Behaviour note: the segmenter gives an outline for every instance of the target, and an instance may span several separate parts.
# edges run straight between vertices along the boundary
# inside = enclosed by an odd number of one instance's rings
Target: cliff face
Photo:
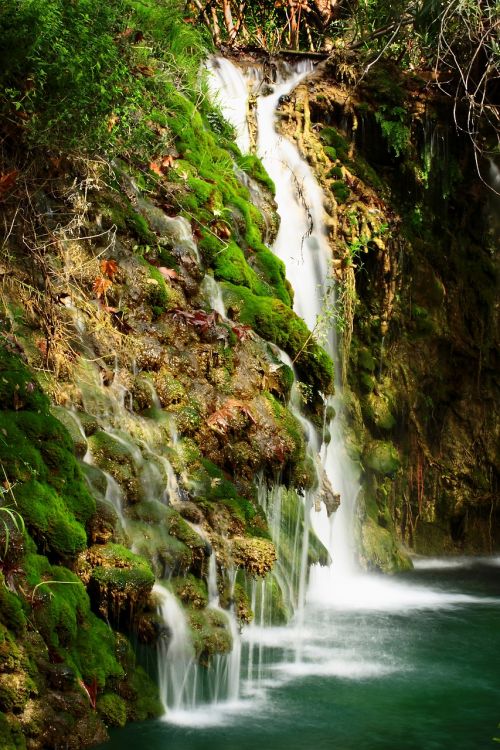
[[[366,567],[388,569],[398,564],[391,536],[421,554],[486,554],[498,549],[498,342],[495,303],[497,287],[495,249],[498,245],[498,229],[495,225],[495,196],[487,185],[489,164],[479,163],[479,176],[470,142],[454,129],[449,102],[433,95],[419,75],[403,78],[396,70],[377,68],[363,78],[352,59],[330,59],[282,106],[282,129],[297,140],[326,189],[334,272],[339,284],[338,301],[328,313],[342,338],[347,425],[354,458],[361,463],[365,479],[359,510],[359,534]]]

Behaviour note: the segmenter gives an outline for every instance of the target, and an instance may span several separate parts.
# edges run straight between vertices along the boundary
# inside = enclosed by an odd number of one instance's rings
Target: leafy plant
[[[4,547],[2,560],[6,558],[9,548],[11,533],[13,529],[23,535],[25,531],[25,525],[23,517],[18,511],[9,504],[6,504],[5,499],[7,495],[11,495],[12,503],[16,504],[15,497],[13,491],[13,487],[8,478],[3,465],[2,466],[4,480],[0,488],[0,524],[1,534],[4,538]]]

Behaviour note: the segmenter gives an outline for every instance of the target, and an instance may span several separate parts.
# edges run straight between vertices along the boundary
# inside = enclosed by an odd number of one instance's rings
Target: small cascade
[[[200,290],[202,294],[206,299],[211,308],[214,310],[220,315],[222,319],[226,319],[226,311],[222,296],[222,293],[219,285],[215,280],[212,275],[206,274],[203,279]]]
[[[225,58],[213,57],[207,62],[209,89],[213,99],[220,107],[227,120],[236,128],[236,142],[243,154],[250,150],[250,136],[247,117],[248,109],[248,93],[246,79],[242,71]]]
[[[195,654],[185,613],[175,595],[162,585],[157,583],[153,590],[159,601],[159,610],[169,634],[161,638],[158,650],[158,664],[160,697],[166,714],[170,708],[175,711],[188,710],[196,705],[198,689],[198,666],[195,659]]]
[[[312,61],[306,60],[294,65],[281,64],[277,70],[276,81],[259,96],[260,85],[256,86],[254,70],[247,76],[240,70],[229,72],[233,64],[226,60],[222,64],[224,75],[218,77],[222,84],[230,78],[234,87],[238,80],[239,92],[230,98],[240,101],[249,96],[258,96],[256,109],[257,129],[257,152],[276,187],[276,201],[281,221],[273,251],[285,262],[287,277],[294,289],[294,308],[312,330],[317,330],[326,305],[330,304],[333,284],[330,272],[331,254],[324,217],[324,195],[309,165],[302,157],[295,145],[276,131],[276,111],[282,98],[287,96],[314,68]],[[314,566],[311,571],[307,599],[311,601],[333,601],[342,591],[344,595],[351,590],[357,571],[354,537],[356,500],[359,492],[358,470],[346,452],[342,427],[342,386],[339,375],[341,371],[335,330],[324,331],[325,347],[334,360],[336,375],[336,395],[329,402],[336,416],[325,428],[330,434],[329,444],[323,443],[318,432],[302,413],[300,394],[294,389],[289,406],[300,421],[308,438],[311,453],[320,455],[321,466],[334,493],[341,496],[340,508],[332,515],[316,497],[306,497],[305,504],[311,511],[311,526],[330,553],[333,563],[328,567]],[[297,622],[301,622],[303,610],[301,603],[306,597],[307,549],[302,538],[299,589],[297,601]],[[273,489],[268,500],[260,498],[272,522],[278,515],[277,490]],[[232,107],[226,107],[227,93],[219,98],[225,116],[238,128],[242,118],[233,118]],[[278,356],[287,364],[292,365],[281,352]],[[303,536],[307,537],[308,523],[303,528]]]

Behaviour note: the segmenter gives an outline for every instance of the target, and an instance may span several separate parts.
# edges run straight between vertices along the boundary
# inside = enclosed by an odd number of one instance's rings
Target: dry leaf
[[[159,267],[158,270],[162,275],[163,277],[168,279],[171,280],[175,280],[180,278],[178,273],[173,269],[168,268],[164,267]]]
[[[174,163],[174,158],[172,155],[168,154],[162,158],[161,165],[162,170],[169,169]]]
[[[101,261],[100,266],[102,274],[107,277],[112,281],[117,272],[118,268],[118,264],[116,260],[112,259],[105,259]]]
[[[101,277],[95,279],[93,286],[93,289],[98,299],[102,298],[106,293],[108,289],[113,285],[110,279]]]
[[[108,132],[111,132],[112,130],[119,121],[121,119],[115,114],[113,114],[108,118],[107,127]]]
[[[8,192],[12,188],[16,181],[19,173],[19,171],[15,169],[0,176],[0,194]]]
[[[151,162],[149,165],[149,169],[162,178],[163,174],[161,167],[155,162]]]

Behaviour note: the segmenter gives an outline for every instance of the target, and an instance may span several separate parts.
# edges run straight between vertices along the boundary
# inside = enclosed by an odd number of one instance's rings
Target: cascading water
[[[335,329],[321,331],[323,343],[335,364],[335,397],[330,400],[335,416],[327,427],[331,440],[323,442],[316,429],[301,412],[300,397],[295,388],[288,406],[302,424],[308,438],[310,453],[318,455],[321,465],[318,471],[321,489],[321,471],[334,493],[340,496],[340,508],[332,515],[320,501],[321,492],[305,499],[306,517],[310,507],[312,528],[331,554],[331,565],[311,567],[306,597],[308,522],[300,530],[300,541],[295,545],[292,564],[283,576],[282,563],[277,564],[276,576],[287,582],[280,586],[297,614],[288,628],[269,628],[273,615],[266,610],[265,586],[261,582],[252,593],[252,604],[255,609],[255,623],[243,634],[249,648],[247,670],[249,686],[264,685],[269,672],[288,674],[315,673],[318,658],[331,658],[331,652],[323,649],[321,636],[317,631],[316,620],[331,617],[324,612],[355,611],[382,607],[392,610],[431,606],[445,600],[440,594],[412,588],[362,573],[358,567],[355,545],[357,497],[360,491],[359,468],[350,460],[344,440],[341,371]],[[293,66],[283,64],[277,73],[277,80],[257,100],[256,112],[257,132],[257,151],[275,184],[280,228],[272,250],[285,262],[287,276],[294,289],[294,308],[311,330],[318,332],[323,319],[329,320],[324,308],[335,303],[333,283],[330,276],[331,256],[323,210],[324,197],[311,169],[296,146],[276,131],[276,111],[280,103],[313,69],[311,61],[303,61]],[[227,93],[218,99],[225,115],[237,129],[241,143],[247,143],[246,124],[232,115],[232,108],[225,108],[228,98],[241,103],[246,101],[245,97],[258,95],[261,86],[253,67],[247,76],[226,60],[211,67],[217,74],[217,86]],[[260,488],[260,502],[265,509],[278,550],[282,529],[281,507],[283,488],[276,486],[269,489]],[[335,658],[328,668],[358,675],[383,669],[369,662],[360,648],[359,653],[348,652],[348,662]],[[272,664],[272,649],[278,642],[286,650],[280,665]],[[291,366],[286,354],[277,352],[278,359]]]
[[[224,570],[214,551],[204,560],[209,609],[228,620],[234,643],[232,654],[213,658],[210,679],[196,661],[184,610],[170,590],[160,583],[155,588],[165,629],[159,652],[160,689],[168,720],[200,729],[195,738],[190,728],[184,745],[177,728],[142,729],[154,749],[169,746],[233,748],[237,746],[295,748],[311,743],[324,747],[356,747],[366,743],[375,749],[449,746],[427,743],[425,726],[415,743],[404,744],[411,727],[404,714],[391,745],[385,738],[395,720],[384,701],[397,701],[401,692],[406,704],[424,701],[441,677],[434,669],[435,654],[421,666],[410,652],[422,642],[421,626],[431,638],[439,629],[439,617],[451,617],[445,627],[461,625],[454,608],[493,604],[491,598],[432,585],[421,584],[361,574],[357,568],[354,544],[356,503],[359,490],[358,474],[345,449],[342,430],[342,384],[336,375],[336,395],[332,402],[337,417],[326,427],[332,436],[328,444],[302,412],[298,386],[293,386],[289,406],[308,438],[310,456],[316,457],[319,490],[304,500],[278,483],[269,488],[262,479],[257,481],[259,500],[266,513],[279,562],[266,578],[248,581],[248,594],[255,621],[239,637],[234,612],[220,609],[218,576],[223,576],[230,601],[234,591],[236,570]],[[275,132],[276,109],[282,96],[286,95],[313,69],[309,61],[292,66],[283,65],[271,93],[267,87],[257,99],[258,150],[273,181],[282,225],[273,250],[283,259],[295,292],[295,308],[312,330],[322,315],[326,297],[331,303],[330,253],[323,216],[323,196],[311,170],[294,145]],[[211,61],[212,90],[222,92],[219,101],[227,118],[236,126],[240,147],[246,151],[251,140],[246,119],[249,91],[255,97],[261,82],[254,68],[245,73],[227,60]],[[331,553],[332,565],[312,567],[306,594],[309,523]],[[290,624],[275,623],[272,590],[279,585],[286,607],[296,613]],[[205,277],[204,294],[211,307],[225,316],[220,290],[213,277]],[[330,516],[320,502],[324,484],[341,497],[340,509]],[[378,736],[370,730],[380,719],[369,713],[365,728],[358,717],[371,706],[384,720]],[[325,345],[341,373],[336,350],[335,331],[326,331]],[[285,353],[274,349],[274,362],[294,366]],[[446,664],[448,642],[441,642],[435,651]],[[438,561],[426,561],[430,572],[442,564]],[[315,721],[319,715],[322,723],[319,743]],[[217,734],[212,725],[224,723],[224,729]],[[463,654],[463,640],[460,636],[457,654]],[[364,742],[351,740],[357,730]],[[203,528],[192,526],[194,531],[203,538]],[[469,701],[476,692],[478,682],[469,693]],[[272,700],[268,688],[278,688]],[[419,682],[421,693],[412,692]]]
[[[294,290],[294,308],[311,330],[317,331],[325,314],[325,305],[332,305],[331,254],[324,217],[324,198],[323,193],[311,169],[294,144],[282,136],[275,128],[276,111],[281,99],[286,96],[314,69],[311,60],[304,60],[294,66],[285,65],[279,70],[271,93],[258,97],[256,110],[257,130],[257,152],[276,186],[276,201],[281,222],[273,250],[285,263],[287,276]],[[329,444],[322,447],[311,423],[304,424],[312,453],[320,451],[322,464],[331,485],[341,498],[340,509],[330,518],[325,507],[311,514],[313,529],[332,555],[332,564],[325,568],[318,566],[312,570],[308,597],[322,601],[337,596],[340,588],[345,593],[352,590],[352,578],[356,571],[353,537],[355,504],[359,489],[357,470],[346,453],[341,424],[342,392],[339,374],[341,369],[337,352],[335,330],[322,331],[327,351],[334,358],[336,397],[331,401],[337,416],[328,427],[331,437]],[[217,80],[225,94],[218,98],[224,113],[242,136],[240,142],[248,143],[245,133],[248,126],[241,121],[241,116],[233,118],[233,109],[225,106],[231,90],[233,101],[244,102],[250,90],[255,89],[255,70],[247,78],[228,61],[224,60],[210,67],[217,72]],[[300,410],[299,399],[289,405],[302,423],[306,421]],[[241,88],[235,92],[236,81]]]

